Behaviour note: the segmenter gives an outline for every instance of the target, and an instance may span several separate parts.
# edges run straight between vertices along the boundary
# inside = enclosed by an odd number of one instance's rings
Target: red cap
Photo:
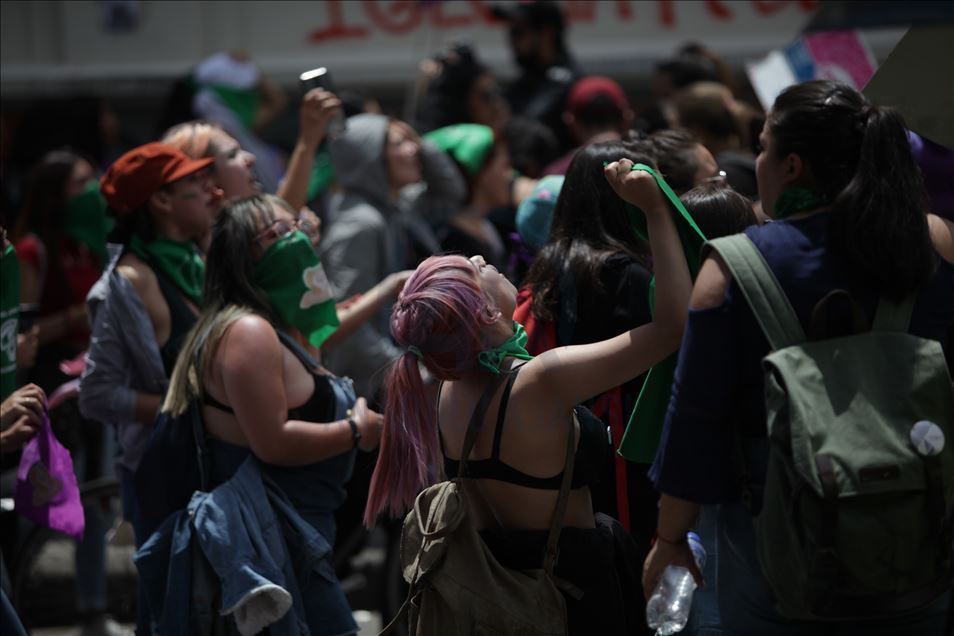
[[[567,110],[577,116],[590,107],[599,96],[603,96],[622,113],[629,110],[629,102],[623,90],[618,83],[608,77],[600,76],[589,76],[576,81],[567,97],[566,106]]]
[[[100,180],[101,191],[109,206],[119,214],[126,214],[139,208],[162,186],[178,180],[213,164],[214,158],[191,159],[185,154],[171,145],[156,142],[152,142],[130,150],[114,162]]]

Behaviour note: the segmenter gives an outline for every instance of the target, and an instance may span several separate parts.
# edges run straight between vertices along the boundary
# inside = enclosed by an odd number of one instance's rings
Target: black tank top
[[[320,372],[314,360],[292,337],[280,330],[275,330],[283,346],[291,351],[304,366],[314,380],[314,390],[308,400],[302,405],[288,410],[288,419],[316,422],[328,422],[336,419],[336,398],[332,384],[334,377]],[[207,392],[203,391],[202,399],[205,404],[224,412],[234,415],[233,409],[217,400]]]
[[[501,398],[490,458],[477,460],[471,459],[467,462],[464,477],[476,479],[492,479],[525,487],[549,490],[560,490],[563,471],[551,477],[542,478],[529,475],[501,461],[499,457],[503,426],[510,394],[520,366],[512,370]],[[580,426],[580,438],[576,452],[574,472],[571,483],[574,490],[597,482],[606,462],[612,457],[606,425],[585,407],[578,405],[575,409]],[[442,436],[438,427],[446,477],[451,478],[457,475],[460,461],[447,457]]]
[[[165,344],[160,347],[160,354],[167,377],[171,376],[173,369],[186,336],[197,320],[197,316],[186,303],[181,292],[172,280],[159,268],[148,260],[144,260],[156,276],[163,297],[168,306],[170,314],[170,334]]]

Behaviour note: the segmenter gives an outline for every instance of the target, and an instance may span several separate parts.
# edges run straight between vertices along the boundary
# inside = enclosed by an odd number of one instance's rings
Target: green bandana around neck
[[[478,355],[478,363],[496,375],[500,374],[500,367],[505,357],[513,357],[525,360],[530,360],[534,358],[526,349],[528,334],[520,323],[513,321],[514,334],[504,342],[497,346],[481,351]]]
[[[493,131],[490,127],[478,124],[465,123],[451,125],[426,133],[423,137],[435,144],[437,148],[446,153],[463,166],[470,176],[474,176],[480,171],[487,159],[488,154],[494,143],[494,136]]]
[[[299,230],[274,242],[255,266],[254,283],[263,290],[284,322],[298,329],[312,345],[318,348],[338,329],[339,323],[331,285],[308,237]]]
[[[205,271],[205,266],[194,243],[177,241],[161,236],[151,241],[145,241],[138,234],[134,234],[130,240],[129,247],[136,255],[152,264],[170,279],[187,298],[197,304],[201,304]]]
[[[820,207],[826,203],[825,197],[819,195],[805,188],[797,187],[787,189],[780,194],[773,208],[773,218],[780,220],[798,213],[815,209]]]
[[[16,389],[16,353],[19,311],[20,280],[19,265],[13,244],[9,244],[3,251],[0,257],[0,400],[4,399]]]
[[[671,393],[678,351],[649,369],[618,450],[620,455],[633,462],[649,463],[653,461],[658,446]],[[700,267],[700,252],[706,238],[673,190],[657,172],[645,164],[634,164],[631,170],[641,170],[649,173],[655,180],[676,212],[675,219],[677,231],[691,276],[694,281]],[[634,233],[644,240],[648,239],[646,217],[637,207],[627,204]],[[650,309],[654,315],[655,276],[650,280]]]
[[[63,232],[68,236],[87,247],[96,258],[101,266],[105,265],[107,260],[107,237],[116,222],[106,214],[107,205],[105,199],[102,195],[97,181],[91,180],[87,185],[83,192],[72,199],[66,204]]]

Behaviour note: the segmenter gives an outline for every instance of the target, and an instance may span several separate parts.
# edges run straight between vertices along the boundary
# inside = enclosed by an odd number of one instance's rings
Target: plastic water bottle
[[[688,621],[693,593],[697,586],[691,572],[685,567],[669,565],[665,569],[660,580],[647,604],[646,611],[647,623],[650,628],[656,629],[656,636],[666,636],[681,631]],[[704,567],[706,554],[699,538],[694,532],[688,532],[687,541],[699,569]]]

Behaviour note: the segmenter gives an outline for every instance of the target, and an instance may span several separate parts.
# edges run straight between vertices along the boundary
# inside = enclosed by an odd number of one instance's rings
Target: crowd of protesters
[[[755,555],[751,515],[732,482],[730,426],[742,426],[753,450],[767,437],[760,360],[770,350],[731,273],[716,254],[698,263],[701,241],[743,233],[757,245],[806,326],[817,301],[836,288],[857,294],[867,321],[881,296],[917,295],[909,333],[940,342],[950,367],[954,345],[954,206],[950,195],[952,152],[908,130],[897,113],[834,81],[807,82],[786,89],[767,114],[737,98],[731,74],[715,54],[691,44],[655,66],[652,104],[636,110],[617,81],[585,73],[572,59],[558,5],[532,1],[500,9],[520,76],[505,90],[469,45],[455,45],[421,63],[423,90],[411,122],[386,115],[375,101],[316,88],[301,96],[296,144],[283,155],[261,133],[288,98],[241,55],[219,53],[202,63],[169,103],[156,141],[124,149],[107,108],[97,108],[104,141],[46,140],[28,175],[4,169],[0,363],[3,469],[15,469],[16,454],[43,426],[47,398],[71,379],[79,398],[50,414],[56,432],[72,450],[80,481],[114,473],[119,482],[123,517],[133,528],[139,574],[136,633],[187,633],[196,577],[177,558],[174,545],[198,544],[228,627],[243,632],[342,634],[357,631],[347,598],[330,565],[340,512],[357,455],[378,453],[363,520],[401,519],[424,488],[457,474],[474,407],[488,406],[465,471],[482,499],[481,538],[504,568],[540,568],[569,443],[577,444],[555,575],[583,593],[565,596],[568,633],[649,634],[644,607],[667,565],[684,565],[700,582],[686,634],[942,634],[951,610],[950,589],[895,621],[828,623],[789,619],[777,611]],[[208,469],[202,491],[169,511],[150,498],[156,483],[171,477],[147,460],[159,421],[187,422],[198,417]],[[77,606],[85,618],[83,636],[124,633],[106,613],[104,532],[87,509],[87,534],[76,552]],[[630,413],[652,388],[646,373],[679,353],[673,378],[659,397],[661,440],[639,459],[617,455]],[[683,537],[695,528],[710,556],[699,570]],[[0,626],[23,632],[5,590]],[[699,242],[688,241],[676,208],[683,207]],[[174,473],[181,458],[159,456]]]

